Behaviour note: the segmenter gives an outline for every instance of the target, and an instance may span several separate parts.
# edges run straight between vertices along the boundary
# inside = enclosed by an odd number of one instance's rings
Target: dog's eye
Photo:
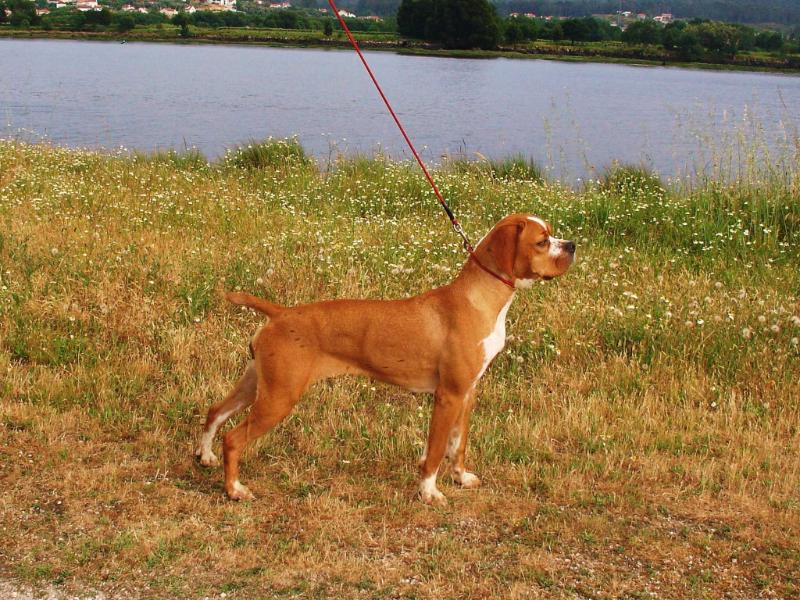
[[[538,245],[537,246],[544,248],[545,247],[549,244],[549,239],[544,239],[536,244]]]

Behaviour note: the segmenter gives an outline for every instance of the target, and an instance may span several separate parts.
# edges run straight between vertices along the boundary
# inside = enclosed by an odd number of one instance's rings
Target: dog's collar
[[[471,259],[484,271],[500,281],[507,286],[513,289],[517,289],[515,283],[513,279],[509,279],[500,274],[495,272],[484,265],[478,258],[473,250],[469,249],[468,250]]]

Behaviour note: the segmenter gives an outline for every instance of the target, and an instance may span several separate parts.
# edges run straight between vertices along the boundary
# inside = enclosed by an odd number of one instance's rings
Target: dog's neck
[[[489,317],[495,319],[500,312],[513,298],[515,290],[511,288],[479,267],[474,260],[469,259],[451,285],[461,295],[469,300],[471,304]]]

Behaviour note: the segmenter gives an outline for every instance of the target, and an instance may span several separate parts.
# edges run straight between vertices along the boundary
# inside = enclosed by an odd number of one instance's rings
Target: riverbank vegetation
[[[0,145],[0,578],[69,593],[102,590],[112,597],[355,597],[793,597],[800,594],[800,164],[796,134],[778,156],[753,143],[722,150],[694,181],[668,181],[639,168],[615,166],[575,189],[550,180],[528,161],[444,161],[433,174],[475,241],[500,217],[516,210],[537,213],[578,244],[578,261],[567,276],[518,294],[508,315],[508,342],[480,386],[467,460],[485,483],[478,491],[460,491],[442,474],[449,507],[435,510],[414,501],[416,460],[423,448],[430,399],[361,379],[345,378],[315,386],[289,419],[247,451],[242,468],[258,500],[246,505],[224,501],[219,470],[200,468],[191,455],[206,409],[230,389],[247,360],[247,343],[262,318],[224,303],[221,290],[242,289],[287,305],[339,297],[396,298],[450,282],[465,258],[424,179],[413,165],[378,157],[313,161],[294,141],[251,144],[210,163],[199,153],[105,154],[8,141]]]

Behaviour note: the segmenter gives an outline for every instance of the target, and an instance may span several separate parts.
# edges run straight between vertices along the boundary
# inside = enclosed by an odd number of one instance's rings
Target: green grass
[[[504,215],[517,211],[537,213],[578,244],[578,262],[566,276],[518,294],[509,314],[507,344],[482,381],[466,460],[485,483],[478,491],[459,491],[441,474],[449,508],[432,510],[414,500],[415,470],[430,414],[428,398],[349,377],[316,385],[288,420],[247,450],[241,474],[259,499],[243,506],[224,501],[220,470],[200,468],[190,456],[208,406],[227,392],[245,365],[248,340],[260,323],[259,316],[227,306],[220,292],[240,288],[288,305],[338,297],[394,298],[419,293],[453,279],[465,256],[415,165],[382,158],[341,157],[319,166],[295,142],[275,140],[235,149],[213,164],[194,151],[147,156],[109,155],[0,141],[0,546],[0,578],[75,594],[93,589],[142,597],[211,596],[427,597],[576,596],[754,597],[765,591],[790,598],[800,591],[800,348],[800,163],[790,149],[778,157],[745,152],[743,168],[679,186],[635,166],[617,165],[579,189],[552,182],[526,160],[445,162],[433,174],[474,241]]]

